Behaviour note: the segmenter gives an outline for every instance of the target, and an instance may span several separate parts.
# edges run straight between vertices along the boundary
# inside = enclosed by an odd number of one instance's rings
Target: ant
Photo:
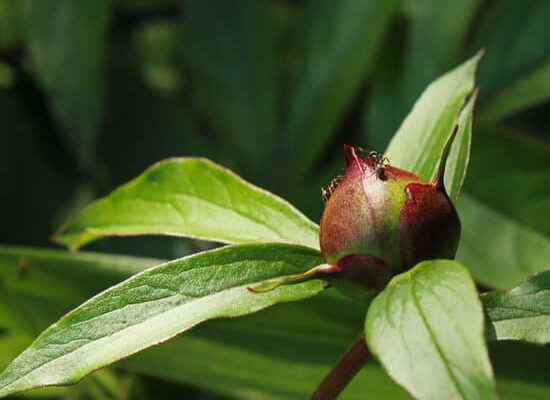
[[[390,163],[388,158],[383,156],[382,154],[375,151],[368,151],[367,155],[368,159],[372,160],[375,164],[376,173],[379,179],[384,180],[386,179],[385,172],[385,166]],[[366,153],[367,151],[364,149],[360,148],[360,150]]]
[[[324,204],[325,203],[326,203],[334,192],[341,182],[343,178],[343,176],[339,175],[333,179],[329,184],[327,187],[321,188],[321,192]]]

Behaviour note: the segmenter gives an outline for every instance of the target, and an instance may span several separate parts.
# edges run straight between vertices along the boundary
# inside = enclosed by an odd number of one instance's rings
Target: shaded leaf
[[[482,0],[469,0],[458,2],[451,0],[442,0],[435,2],[428,0],[403,0],[402,4],[402,20],[397,20],[392,30],[393,40],[385,43],[386,52],[381,57],[374,73],[373,88],[364,114],[365,118],[364,124],[367,144],[375,149],[382,150],[387,145],[414,102],[426,85],[451,68],[461,59],[464,42]],[[482,45],[471,51],[477,51]]]
[[[391,141],[385,153],[393,165],[413,172],[426,180],[431,180],[435,174],[444,145],[456,122],[460,111],[464,104],[467,97],[473,90],[475,69],[482,54],[478,54],[460,66],[449,72],[430,84],[417,101],[409,114]],[[455,168],[464,168],[469,158],[464,155],[460,163],[455,164]]]
[[[292,157],[292,172],[296,179],[301,179],[330,142],[332,134],[369,73],[390,17],[395,9],[396,1],[380,1],[342,0],[334,2],[312,0],[307,3],[303,25],[303,37],[290,91],[288,118],[286,130]]]
[[[457,205],[462,224],[462,236],[456,258],[468,266],[476,280],[488,286],[503,289],[512,288],[529,276],[541,270],[550,266],[550,238],[539,231],[535,230],[516,220],[510,216],[497,210],[492,206],[478,200],[467,193],[463,193]]]
[[[109,16],[109,9],[107,0],[87,1],[57,0],[46,2],[38,0],[26,0],[24,4],[24,28],[33,69],[50,100],[50,106],[54,114],[60,121],[67,140],[80,159],[82,165],[89,166],[95,149],[95,138],[103,114],[103,56]]]
[[[472,271],[477,279],[489,286],[501,289],[510,289],[537,271],[547,268],[550,255],[550,219],[544,217],[550,206],[550,191],[547,183],[550,178],[550,149],[543,143],[513,134],[503,130],[478,129],[476,137],[473,143],[469,174],[464,187],[465,195],[458,204],[459,211],[462,221],[462,238],[457,255]]]
[[[514,0],[504,0],[489,4],[479,23],[479,28],[473,41],[473,51],[484,46],[486,50],[486,56],[480,66],[478,76],[478,80],[483,89],[480,98],[481,107],[491,104],[492,98],[507,87],[524,78],[526,74],[536,70],[543,63],[547,61],[550,50],[550,43],[547,39],[549,30],[547,22],[550,18],[550,3],[544,0],[533,0],[528,7]]]
[[[550,270],[546,270],[533,276],[519,286],[507,291],[496,291],[483,294],[481,298],[488,318],[488,334],[490,340],[521,340],[539,344],[545,344],[550,342]]]
[[[110,99],[106,112],[106,122],[99,138],[99,148],[98,155],[105,164],[109,175],[108,187],[112,188],[134,177],[150,165],[165,158],[183,155],[209,157],[220,161],[219,145],[212,140],[208,142],[199,129],[189,107],[175,94],[160,93],[145,82],[141,69],[146,69],[146,62],[136,63],[139,53],[133,37],[129,35],[119,35],[109,52],[108,74],[110,89]],[[170,25],[166,28],[170,34],[179,38],[178,23],[175,27]],[[154,31],[155,26],[149,29]]]
[[[482,309],[474,283],[466,269],[457,262],[448,260],[423,261],[409,271],[394,277],[369,308],[365,327],[368,346],[392,377],[418,399],[495,399],[493,376],[485,342]]]
[[[323,289],[324,284],[321,280],[279,288],[268,293],[254,294],[247,290],[248,285],[279,276],[305,271],[322,261],[317,251],[303,247],[278,244],[257,244],[225,247],[173,261],[140,273],[98,295],[71,312],[49,328],[0,375],[0,396],[40,386],[73,383],[92,371],[153,345],[163,342],[203,321],[214,318],[239,316],[252,313],[279,302],[294,301],[313,296]]]
[[[263,176],[270,170],[273,146],[277,143],[275,113],[277,97],[276,81],[277,61],[274,56],[275,52],[273,27],[273,23],[267,2],[256,0],[193,0],[184,2],[185,55],[188,63],[195,88],[195,99],[200,111],[205,118],[224,147],[234,152],[249,174]]]
[[[550,59],[539,68],[527,75],[517,80],[494,95],[492,99],[482,110],[480,117],[480,121],[490,123],[517,113],[525,109],[546,101],[550,100]]]
[[[57,242],[76,248],[101,237],[112,236],[154,234],[192,237],[229,243],[248,242],[284,242],[300,244],[318,249],[318,227],[287,202],[246,182],[228,170],[204,159],[194,158],[169,159],[158,163],[136,178],[104,198],[97,201],[84,210],[74,221],[62,227],[56,238]]]
[[[55,134],[47,119],[39,110],[28,108],[26,97],[15,90],[1,90],[0,95],[0,119],[3,125],[0,136],[0,207],[4,212],[2,219],[0,233],[0,242],[17,242],[21,243],[46,244],[59,212],[60,205],[67,201],[68,194],[75,189],[77,179],[74,169],[74,165],[66,160],[55,145],[51,146],[51,137]]]
[[[20,2],[16,0],[5,0],[0,3],[0,50],[10,49],[16,46],[20,40],[21,32],[21,11]]]

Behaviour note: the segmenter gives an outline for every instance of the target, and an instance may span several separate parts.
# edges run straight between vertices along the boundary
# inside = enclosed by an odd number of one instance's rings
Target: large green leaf
[[[464,188],[466,196],[459,201],[458,207],[462,222],[462,238],[457,256],[462,261],[471,269],[475,277],[488,286],[504,289],[510,289],[535,272],[549,267],[550,251],[550,219],[544,217],[550,206],[550,191],[547,183],[550,178],[550,149],[543,143],[501,130],[496,131],[478,129],[476,139],[473,144],[469,175]]]
[[[385,153],[393,165],[413,172],[427,180],[431,180],[436,172],[445,143],[458,119],[459,113],[467,98],[474,88],[475,71],[480,57],[480,53],[460,66],[449,72],[430,84],[417,101],[409,114],[391,141]],[[462,163],[461,170],[464,175],[468,159],[467,152],[462,155],[461,163],[454,164],[457,169]],[[458,146],[454,150],[458,152]]]
[[[276,80],[277,66],[272,19],[267,2],[260,0],[192,0],[184,2],[185,55],[196,92],[194,98],[202,115],[222,144],[237,156],[248,176],[265,180],[265,176],[270,176],[273,166],[271,157],[277,140],[277,128],[275,118],[277,97]]]
[[[296,285],[282,287],[266,293],[257,294],[249,291],[246,286],[278,276],[303,272],[322,262],[319,253],[310,248],[280,244],[252,244],[225,247],[173,261],[145,271],[103,292],[68,314],[41,334],[37,340],[0,375],[0,396],[40,386],[73,383],[92,371],[146,348],[162,342],[208,319],[239,316],[252,313],[277,303],[303,299],[315,295],[324,288],[324,282],[316,280]]]
[[[307,3],[303,23],[303,37],[290,91],[288,118],[286,131],[292,156],[292,173],[297,179],[301,179],[330,142],[331,137],[372,66],[390,17],[395,9],[397,1],[379,1],[346,0],[332,1],[312,0]]]
[[[62,315],[98,293],[138,272],[163,262],[161,260],[80,252],[73,254],[63,251],[15,246],[0,246],[0,328],[16,329],[19,331],[36,335],[56,320]]]
[[[126,236],[149,234],[184,236],[230,243],[255,242],[288,242],[318,248],[318,227],[287,202],[246,182],[231,172],[205,159],[190,158],[168,160],[157,164],[132,181],[85,209],[81,215],[61,229],[56,238],[57,242],[76,248],[96,239],[107,236]]]
[[[24,4],[24,27],[32,66],[50,101],[49,105],[61,124],[68,142],[79,157],[82,164],[88,166],[91,161],[95,147],[95,136],[101,122],[103,103],[103,60],[108,24],[108,2],[104,0],[87,1],[57,0],[46,2],[38,0],[26,0]]]
[[[457,262],[448,260],[423,261],[409,271],[393,278],[381,294],[377,296],[369,308],[365,325],[367,341],[370,348],[393,378],[416,398],[421,399],[495,399],[493,375],[486,348],[482,308],[475,285],[467,270]]]
[[[364,306],[338,295],[335,291],[326,290],[318,296],[304,301],[279,305],[246,318],[223,321],[212,321],[162,345],[146,350],[117,363],[117,367],[166,380],[202,387],[208,390],[242,399],[302,399],[311,394],[318,383],[354,339],[364,319]],[[56,320],[64,313],[99,291],[119,281],[140,269],[152,265],[154,260],[93,254],[82,252],[74,254],[58,251],[2,246],[0,250],[0,276],[8,281],[10,293],[17,302],[15,311],[36,326],[35,334]],[[497,389],[503,400],[548,399],[550,390],[541,364],[533,361],[536,357],[546,357],[543,350],[531,347],[518,349],[518,343],[490,342],[498,348],[491,353],[497,374]],[[397,387],[376,363],[369,363],[341,395],[342,399],[355,399],[369,393],[373,398],[388,399],[408,399],[407,393]],[[49,285],[54,278],[57,285],[55,291],[44,290],[43,282]],[[7,362],[16,355],[11,347],[5,352]],[[29,265],[24,275],[20,274],[21,264]],[[512,355],[508,350],[511,345],[515,349]],[[8,346],[20,346],[12,341]],[[63,296],[57,296],[57,291],[62,291]],[[40,390],[45,396],[48,391]],[[25,329],[22,334],[28,336]]]
[[[490,339],[499,340],[521,340],[541,344],[550,343],[550,269],[533,276],[519,286],[507,291],[496,291],[484,294],[481,298],[487,315],[489,330],[488,335]]]

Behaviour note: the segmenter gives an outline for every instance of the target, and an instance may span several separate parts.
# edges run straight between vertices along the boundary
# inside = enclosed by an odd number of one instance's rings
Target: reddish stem
[[[370,357],[365,338],[362,333],[352,346],[347,350],[338,363],[325,377],[309,400],[332,400],[336,398],[365,364]]]

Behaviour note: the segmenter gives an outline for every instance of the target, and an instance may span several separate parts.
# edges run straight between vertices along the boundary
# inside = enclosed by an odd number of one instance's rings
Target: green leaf
[[[0,279],[7,290],[13,292],[71,304],[80,303],[104,289],[119,282],[131,275],[163,262],[164,260],[82,252],[76,253],[69,253],[65,251],[17,246],[0,245]]]
[[[246,287],[277,276],[303,272],[320,263],[321,259],[317,251],[303,247],[280,244],[252,244],[226,247],[176,260],[142,272],[98,295],[71,312],[49,328],[0,375],[0,396],[40,386],[73,383],[92,371],[151,346],[165,341],[205,320],[223,317],[235,317],[252,313],[276,303],[299,300],[315,295],[324,288],[324,283],[318,280],[279,288],[267,293],[253,294]]]
[[[385,148],[416,99],[425,87],[436,78],[453,67],[462,57],[464,43],[469,29],[476,17],[478,9],[483,2],[479,0],[466,0],[458,2],[451,0],[405,0],[400,2],[402,7],[402,19],[396,19],[391,29],[391,36],[384,42],[384,52],[379,59],[374,75],[372,90],[369,95],[364,115],[365,139],[369,147],[380,150]],[[444,21],[444,23],[434,23],[434,21]],[[482,48],[482,43],[477,49]]]
[[[62,228],[56,237],[56,241],[75,249],[98,238],[109,236],[127,236],[149,234],[183,236],[229,243],[258,242],[280,242],[293,243],[318,248],[318,227],[287,202],[246,182],[228,170],[204,159],[194,158],[169,159],[154,165],[140,176],[91,205],[75,220]]]
[[[549,100],[550,98],[550,59],[539,68],[524,77],[519,79],[503,89],[499,91],[483,109],[480,115],[480,121],[487,123],[491,123],[517,113],[523,110]]]
[[[465,178],[470,155],[470,150],[472,138],[472,124],[474,107],[476,102],[477,94],[476,90],[469,100],[461,111],[458,120],[458,131],[451,146],[451,149],[447,160],[444,179],[446,189],[450,198],[454,201],[456,201],[460,192]]]
[[[107,0],[88,1],[54,0],[46,3],[39,0],[26,0],[24,10],[24,28],[33,69],[50,100],[50,106],[54,114],[61,122],[67,141],[79,157],[82,164],[89,167],[95,148],[95,138],[102,119],[103,99],[103,59],[108,27],[109,7]]]
[[[482,308],[474,283],[466,269],[458,262],[446,260],[423,261],[409,271],[393,278],[381,294],[374,300],[369,308],[365,325],[367,341],[371,350],[377,357],[393,379],[408,390],[416,399],[495,399],[493,375],[486,348]]]
[[[502,289],[508,289],[513,287],[529,276],[547,267],[550,259],[550,238],[538,231],[531,228],[489,205],[478,200],[465,192],[458,202],[457,207],[462,223],[462,235],[457,256],[460,261],[467,265],[477,281],[491,287]]]
[[[373,1],[351,0],[328,1],[311,0],[306,5],[303,26],[303,41],[299,50],[290,91],[288,117],[286,130],[292,155],[292,173],[299,181],[321,155],[326,146],[330,143],[331,137],[371,69],[390,17],[395,9],[396,1]]]
[[[550,342],[550,269],[537,274],[518,286],[508,291],[495,291],[483,294],[481,298],[488,318],[488,337],[493,340],[521,340],[538,344],[545,344]]]
[[[20,40],[21,22],[21,11],[20,2],[16,0],[5,0],[0,3],[0,50],[10,49],[16,46]]]
[[[245,318],[210,322],[164,344],[141,352],[117,363],[116,367],[165,380],[186,384],[242,399],[302,399],[308,396],[357,335],[364,317],[364,306],[339,295],[336,291],[326,290],[319,295],[304,301],[282,304]],[[87,298],[143,268],[152,265],[153,260],[86,253],[69,254],[63,251],[36,249],[3,245],[0,249],[0,276],[8,281],[10,293],[17,299],[17,311],[41,330]],[[520,342],[499,342],[490,342],[492,347],[497,347],[491,354],[497,375],[497,389],[503,400],[547,399],[550,391],[541,361],[532,361],[547,358],[543,349],[534,346],[518,348]],[[376,363],[369,363],[342,393],[342,399],[356,399],[368,392],[375,399],[409,399],[408,395],[393,382]],[[22,280],[20,272],[21,259],[30,266]],[[6,351],[6,363],[15,356],[15,349]],[[56,282],[55,291],[43,289]],[[41,389],[39,393],[46,395],[48,390]],[[510,355],[509,347],[515,349]]]
[[[106,120],[98,142],[98,155],[107,167],[109,189],[140,174],[145,168],[159,160],[180,155],[209,157],[218,160],[222,159],[220,155],[222,147],[211,138],[208,142],[200,131],[188,105],[178,98],[179,92],[175,94],[162,92],[151,87],[143,78],[145,66],[141,63],[136,63],[136,59],[146,58],[136,50],[136,36],[128,35],[120,35],[111,45],[109,77],[109,100],[106,110]],[[173,45],[179,49],[179,41],[181,34],[179,21],[167,26],[165,21],[158,23],[148,23],[146,28],[141,28],[137,31],[144,36],[149,32],[169,32],[168,40],[178,42]],[[159,45],[168,46],[165,42],[150,44],[156,51],[160,51]],[[180,65],[169,66],[175,69]],[[154,131],[154,140],[151,139]]]
[[[480,98],[480,103],[482,107],[490,104],[495,96],[502,90],[525,77],[525,73],[534,71],[547,61],[550,50],[550,43],[547,39],[548,33],[548,21],[550,17],[550,3],[545,0],[532,0],[526,8],[523,3],[512,0],[502,0],[489,4],[481,16],[476,34],[473,43],[473,49],[483,47],[487,50],[485,58],[479,69],[478,80],[483,89]],[[505,64],[501,61],[505,59]]]
[[[0,242],[8,241],[41,245],[46,244],[51,233],[52,219],[59,211],[60,205],[67,201],[68,194],[73,192],[76,185],[76,180],[74,164],[62,159],[56,147],[55,154],[60,156],[52,156],[52,148],[44,145],[43,137],[53,138],[57,133],[40,111],[28,106],[25,95],[15,90],[1,90],[0,95],[0,119],[3,125],[0,142],[0,157],[1,161],[0,184],[2,194],[0,196],[0,208],[6,211],[2,219],[0,234]],[[17,193],[17,196],[12,196],[8,193]],[[37,208],[37,199],[41,200]]]
[[[462,223],[462,238],[457,257],[471,269],[475,277],[486,285],[500,289],[512,288],[534,273],[548,267],[550,256],[550,219],[545,217],[550,206],[550,191],[547,183],[550,178],[550,149],[544,143],[511,133],[501,129],[496,130],[482,129],[478,129],[476,139],[473,143],[469,172],[464,188],[465,194],[457,204]]]
[[[267,2],[258,0],[192,0],[184,2],[185,55],[193,83],[196,88],[194,99],[200,111],[224,147],[231,149],[246,170],[250,175],[264,177],[272,172],[272,156],[273,148],[277,143],[276,105],[277,99],[276,77],[277,63],[272,19]]]
[[[431,83],[418,100],[390,143],[385,153],[393,165],[413,172],[427,180],[431,180],[436,172],[444,145],[456,122],[460,111],[465,103],[467,96],[473,91],[475,72],[481,53]],[[467,163],[467,156],[462,162]],[[455,165],[462,168],[461,163]]]

